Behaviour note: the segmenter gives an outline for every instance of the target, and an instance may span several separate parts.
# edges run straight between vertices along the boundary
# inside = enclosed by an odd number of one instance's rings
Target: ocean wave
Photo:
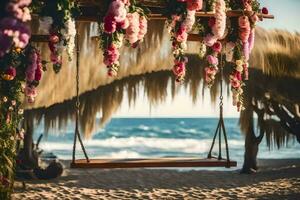
[[[140,158],[144,157],[140,154],[136,152],[127,150],[120,150],[122,151],[114,152],[110,153],[107,157],[112,158]],[[102,156],[100,157],[96,157],[99,158],[104,157]]]
[[[111,149],[111,151],[115,151],[118,149],[129,150],[127,149],[133,150],[137,150],[149,151],[154,149],[162,151],[167,151],[187,153],[203,153],[208,151],[211,144],[211,139],[205,139],[201,140],[191,139],[166,138],[153,138],[139,137],[119,138],[114,137],[101,140],[97,139],[86,141],[83,142],[87,148],[93,149],[100,148]],[[67,151],[72,149],[73,144],[70,142],[66,143],[56,142],[41,142],[41,148],[47,151],[60,151],[65,150]],[[235,148],[240,148],[244,145],[244,141],[234,140],[229,140],[230,147]]]

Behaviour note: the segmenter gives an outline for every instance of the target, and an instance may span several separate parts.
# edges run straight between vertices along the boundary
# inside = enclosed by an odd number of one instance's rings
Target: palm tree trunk
[[[37,167],[38,165],[38,160],[36,156],[33,151],[34,147],[33,140],[33,120],[26,120],[25,124],[26,132],[24,136],[24,146],[22,150],[21,149],[20,157],[22,161],[23,166],[25,166],[31,169],[33,169]]]

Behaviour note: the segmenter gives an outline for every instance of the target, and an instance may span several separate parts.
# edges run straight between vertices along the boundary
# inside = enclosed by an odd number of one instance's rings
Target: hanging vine
[[[103,62],[108,67],[108,76],[116,76],[119,70],[120,65],[119,60],[120,54],[119,52],[124,40],[128,46],[136,48],[143,39],[147,31],[147,15],[148,10],[135,2],[135,0],[131,1],[125,0],[114,0],[108,5],[106,14],[99,24],[100,26],[100,47],[103,51]]]
[[[168,14],[169,18],[168,23],[168,29],[171,35],[172,47],[173,51],[174,61],[173,71],[176,77],[176,82],[182,82],[184,79],[186,71],[186,65],[188,61],[187,57],[184,54],[187,48],[188,33],[192,31],[195,20],[195,15],[196,11],[202,10],[202,4],[203,4],[202,0],[171,0],[167,2],[169,6],[168,9]]]
[[[75,44],[76,29],[75,24],[75,18],[81,13],[75,1],[63,0],[48,0],[42,1],[34,0],[32,5],[32,9],[34,12],[39,14],[40,18],[39,20],[40,24],[39,29],[41,33],[45,34],[49,34],[49,40],[48,44],[50,52],[50,59],[53,65],[53,70],[57,73],[60,71],[62,63],[62,52],[66,47],[67,54],[70,60],[72,60],[74,52]]]

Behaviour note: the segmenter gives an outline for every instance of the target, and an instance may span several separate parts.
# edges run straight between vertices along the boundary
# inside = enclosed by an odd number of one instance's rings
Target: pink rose
[[[197,11],[202,9],[202,7],[203,1],[201,0],[187,0],[187,9],[193,11]]]
[[[127,10],[126,10],[124,2],[123,2],[120,0],[114,0],[116,1],[112,1],[109,8],[108,13],[108,15],[113,16],[114,21],[117,22],[117,23],[125,20],[127,14]]]
[[[250,29],[241,28],[239,32],[239,36],[243,43],[247,42],[249,38],[250,34]]]
[[[210,76],[214,76],[216,73],[216,68],[212,67],[206,67],[205,69],[205,73]]]
[[[127,18],[125,20],[120,22],[117,24],[119,28],[120,27],[122,29],[127,29],[129,25],[129,22]]]
[[[234,78],[238,80],[239,81],[243,80],[242,79],[242,75],[241,72],[236,71],[234,74]]]
[[[259,16],[258,18],[257,14],[253,14],[250,18],[252,22],[253,23],[257,23],[255,22],[259,21]]]
[[[129,22],[129,26],[126,30],[126,33],[125,38],[130,42],[128,43],[133,44],[137,42],[139,38],[138,37],[139,32],[140,30],[139,25],[140,27],[140,15],[136,12],[134,13],[129,13],[127,14],[127,18]]]
[[[16,69],[14,67],[10,66],[5,72],[5,74],[11,76],[13,80],[15,78],[16,74]]]
[[[268,14],[269,12],[267,8],[265,7],[262,8],[262,13],[264,14]]]
[[[212,47],[213,51],[218,52],[216,53],[220,53],[222,49],[222,45],[221,42],[218,41],[215,43],[214,44]]]
[[[60,39],[59,36],[58,36],[55,34],[51,35],[50,34],[49,40],[50,42],[55,44],[59,42]]]
[[[213,27],[216,23],[216,19],[213,17],[211,17],[208,22],[209,27]]]
[[[208,55],[207,58],[208,63],[212,65],[218,65],[218,58],[215,57],[211,55]]]
[[[240,82],[236,79],[231,79],[231,81],[230,82],[232,87],[236,89],[240,88]]]
[[[186,30],[186,27],[185,26],[181,26],[178,30],[176,34],[176,40],[179,42],[183,42],[187,41],[188,34]]]
[[[120,55],[118,50],[116,46],[115,45],[111,45],[108,49],[105,50],[104,55],[104,63],[108,66],[110,66],[118,61]]]
[[[147,32],[147,19],[143,16],[141,16],[139,20],[139,28],[138,39],[141,40],[142,40]]]
[[[188,10],[187,13],[186,19],[183,21],[182,26],[185,26],[186,31],[189,32],[191,31],[195,22],[195,11],[192,11]]]
[[[185,66],[185,62],[181,62],[175,61],[175,65],[174,66],[173,71],[176,76],[184,76],[185,74],[185,70],[186,70]]]
[[[115,32],[116,30],[116,21],[115,23],[114,18],[112,15],[108,15],[104,17],[104,31],[109,34],[111,34]]]
[[[249,28],[250,26],[249,18],[246,16],[240,16],[238,20],[239,24],[239,27],[242,28]]]
[[[204,41],[205,45],[210,47],[214,45],[213,44],[217,41],[217,39],[214,35],[210,34],[208,34],[204,39]]]

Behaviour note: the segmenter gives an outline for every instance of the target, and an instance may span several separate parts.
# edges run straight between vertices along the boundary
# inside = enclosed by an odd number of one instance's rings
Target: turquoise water
[[[99,158],[103,157],[110,158],[129,158],[152,157],[179,156],[191,156],[206,157],[209,150],[218,119],[214,118],[114,118],[106,127],[93,135],[92,139],[84,141],[88,154],[92,158]],[[74,124],[70,124],[67,128],[59,133],[50,133],[47,137],[42,140],[40,147],[46,151],[52,152],[62,159],[71,159],[72,151],[74,128]],[[242,164],[244,151],[244,136],[241,134],[238,123],[238,119],[225,119],[225,124],[227,131],[231,158],[238,161],[239,168]],[[279,150],[275,148],[269,150],[264,140],[260,147],[258,158],[300,158],[300,144],[295,141],[290,141],[288,146]],[[44,131],[41,125],[36,131],[35,138]],[[78,147],[77,154],[78,158],[83,156],[82,152]]]

